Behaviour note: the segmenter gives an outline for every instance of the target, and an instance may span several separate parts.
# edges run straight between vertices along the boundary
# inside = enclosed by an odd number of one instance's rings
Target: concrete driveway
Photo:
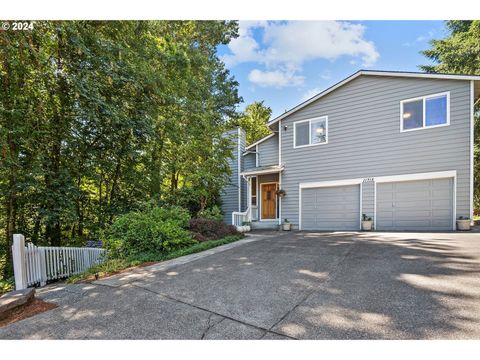
[[[40,292],[42,297],[59,304],[58,308],[0,329],[0,339],[289,339],[480,339],[480,234],[437,233],[284,233],[266,235],[204,254],[123,274],[91,284],[50,286]]]

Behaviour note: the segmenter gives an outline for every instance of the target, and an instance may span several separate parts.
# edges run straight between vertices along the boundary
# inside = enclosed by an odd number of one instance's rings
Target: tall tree
[[[419,66],[423,71],[439,73],[454,73],[474,75],[480,75],[480,21],[462,21],[457,20],[446,22],[446,26],[449,31],[449,35],[445,39],[431,40],[431,48],[422,52],[428,59],[432,60],[433,64]],[[477,212],[480,208],[480,104],[478,100],[475,105],[474,124],[474,205]]]
[[[39,21],[34,23],[34,31],[0,31],[0,267],[7,252],[14,232],[21,232],[36,243],[53,245],[76,244],[95,237],[119,214],[143,208],[149,203],[164,204],[179,203],[195,211],[215,203],[228,171],[227,162],[230,152],[221,135],[229,118],[236,116],[235,109],[240,100],[237,90],[238,85],[217,56],[217,46],[228,42],[238,35],[238,23],[231,21]]]
[[[271,133],[271,131],[267,125],[271,115],[272,111],[268,106],[265,106],[263,101],[259,102],[255,102],[251,104],[247,105],[244,111],[238,119],[232,120],[232,125],[242,127],[246,133],[246,137],[247,145],[251,144],[257,141]]]

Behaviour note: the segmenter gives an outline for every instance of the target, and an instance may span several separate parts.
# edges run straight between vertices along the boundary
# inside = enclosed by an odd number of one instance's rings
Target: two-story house
[[[246,147],[244,132],[240,129],[229,132],[235,139],[235,157],[232,161],[232,182],[223,190],[224,221],[238,225],[245,221],[251,221],[253,227],[276,227],[286,219],[299,230],[360,230],[362,213],[373,218],[375,230],[455,230],[455,221],[460,216],[473,217],[473,130],[474,104],[480,93],[480,76],[372,71],[361,70],[269,122],[272,134]]]

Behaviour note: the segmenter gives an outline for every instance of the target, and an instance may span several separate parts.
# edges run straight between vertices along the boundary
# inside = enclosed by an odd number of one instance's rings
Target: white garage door
[[[349,185],[345,186],[327,187],[302,189],[301,220],[301,230],[359,230],[360,226],[360,185]]]
[[[447,178],[445,179],[439,179],[382,183],[377,183],[377,208],[376,212],[377,220],[376,226],[377,230],[453,230],[453,178]]]

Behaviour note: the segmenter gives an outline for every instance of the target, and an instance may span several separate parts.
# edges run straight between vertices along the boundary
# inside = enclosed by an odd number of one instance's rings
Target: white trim
[[[277,211],[277,203],[279,196],[278,197],[275,193],[275,218],[269,219],[262,219],[262,204],[263,200],[262,193],[262,187],[263,185],[267,185],[276,184],[276,190],[278,190],[278,182],[272,181],[274,182],[269,182],[261,183],[260,186],[260,198],[259,213],[257,217],[259,222],[260,221],[275,221],[279,219]],[[258,203],[258,197],[257,199],[257,205]],[[257,181],[257,186],[258,184],[258,179]]]
[[[456,177],[456,170],[451,170],[449,171],[444,171],[425,173],[420,173],[408,174],[388,176],[374,177],[374,181],[377,183],[395,182],[404,181],[425,180],[445,178]]]
[[[363,205],[363,199],[362,195],[363,191],[363,180],[360,184],[360,190],[359,188],[360,193],[360,197],[359,202],[360,200],[359,207],[359,230],[362,230],[362,223]]]
[[[277,167],[279,168],[274,168],[263,170],[256,171],[254,170],[249,171],[240,173],[243,176],[249,176],[267,174],[278,173],[282,171],[283,171],[284,167]]]
[[[293,123],[293,149],[321,145],[329,144],[328,143],[328,115],[323,115],[325,116],[321,116],[303,120],[297,121]],[[324,142],[312,144],[311,141],[311,130],[312,124],[311,126],[312,121],[317,121],[320,120],[324,120],[325,122],[325,132],[326,130],[325,139],[326,141]],[[296,145],[296,125],[304,122],[309,122],[309,144],[301,145]]]
[[[450,91],[439,93],[433,94],[402,100],[400,102],[400,132],[407,132],[420,130],[440,127],[449,126],[450,124]],[[429,99],[441,97],[446,95],[446,123],[442,124],[432,125],[426,125],[426,103]],[[404,121],[403,120],[404,104],[415,101],[420,101],[418,100],[422,100],[422,112],[423,110],[422,121],[423,122],[422,127],[408,129],[404,129],[403,126]]]
[[[278,142],[279,143],[278,150],[278,163],[281,167],[282,165],[281,159],[282,161],[281,155],[282,133],[281,122],[280,120],[278,127],[278,137],[279,135]],[[281,225],[282,220],[282,197],[279,196],[278,199],[279,204],[278,205],[278,212],[279,225]],[[282,189],[282,172],[279,172],[279,183],[278,185],[279,189]]]
[[[299,195],[299,206],[298,210],[299,226],[299,230],[302,230],[302,219],[301,215],[302,213],[301,209],[302,203],[302,188],[300,182],[299,185],[298,189]]]
[[[470,218],[473,222],[473,206],[474,184],[474,82],[475,81],[471,80],[470,85],[470,101],[471,107],[470,112],[470,196],[469,200],[470,210]]]
[[[262,142],[274,136],[275,134],[275,132],[272,132],[272,133],[253,143],[246,147],[246,150],[248,150],[253,147],[256,146]]]
[[[362,190],[363,178],[356,178],[350,179],[327,181],[303,183],[299,183],[299,205],[298,210],[299,226],[299,230],[302,230],[302,216],[301,218],[302,210],[302,190],[305,189],[312,188],[335,187],[342,186],[359,185],[360,198],[359,199],[359,228],[361,231],[361,222],[363,203]]]
[[[267,126],[271,126],[282,119],[301,109],[349,82],[362,75],[371,76],[400,77],[420,78],[441,79],[463,80],[480,81],[480,76],[447,74],[442,74],[403,72],[377,71],[359,70],[359,71],[328,88],[322,92],[298,105],[269,122]]]
[[[237,163],[238,183],[238,211],[241,212],[241,160],[242,158],[240,157],[241,153],[241,130],[239,126],[237,129],[237,139],[238,137],[237,144]]]
[[[255,162],[257,168],[259,165],[259,160],[258,145],[255,145]]]
[[[377,225],[376,217],[377,205],[376,207],[377,199],[377,185],[376,181],[373,181],[374,185],[374,209],[373,220],[374,230],[376,230],[376,223]]]
[[[456,170],[452,170],[448,171],[444,171],[425,173],[407,174],[390,176],[374,177],[375,184],[374,193],[374,229],[377,229],[376,223],[377,224],[376,217],[377,213],[376,209],[377,199],[377,183],[381,183],[398,182],[407,181],[428,180],[446,178],[453,178],[453,200],[452,198],[453,205],[452,214],[453,220],[452,229],[455,230],[456,228],[456,218],[457,198],[456,194],[457,190],[457,174]]]
[[[343,186],[360,184],[363,182],[363,178],[353,178],[355,179],[335,180],[331,181],[311,182],[303,183],[299,183],[299,188],[302,189],[309,188],[328,187]]]
[[[457,178],[456,173],[455,176],[453,178],[453,219],[452,230],[456,231],[456,221],[457,197],[457,193],[456,195],[457,189]]]

